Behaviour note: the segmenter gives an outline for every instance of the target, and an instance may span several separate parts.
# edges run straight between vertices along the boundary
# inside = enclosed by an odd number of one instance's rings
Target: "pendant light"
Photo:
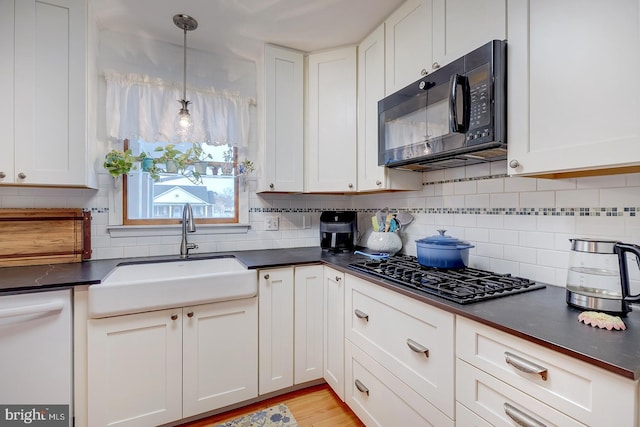
[[[198,25],[197,21],[194,18],[184,14],[178,14],[173,16],[173,21],[176,26],[184,31],[184,58],[183,81],[183,99],[177,101],[181,104],[181,108],[177,117],[176,130],[182,141],[188,140],[193,129],[193,120],[188,110],[188,106],[191,102],[186,99],[186,86],[187,64],[187,31],[192,31],[196,29]]]

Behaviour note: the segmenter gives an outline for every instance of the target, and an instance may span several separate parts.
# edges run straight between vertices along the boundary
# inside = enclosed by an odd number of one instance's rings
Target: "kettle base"
[[[584,295],[567,289],[566,292],[566,301],[568,305],[579,309],[595,311],[624,316],[631,311],[629,305],[623,299],[616,299],[602,298]]]

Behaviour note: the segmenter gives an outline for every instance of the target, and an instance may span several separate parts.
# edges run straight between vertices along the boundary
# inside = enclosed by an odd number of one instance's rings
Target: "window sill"
[[[138,237],[167,236],[168,235],[181,235],[182,230],[180,225],[114,225],[106,227],[111,238]],[[246,234],[250,228],[250,224],[197,224],[197,234],[202,235],[229,234]]]

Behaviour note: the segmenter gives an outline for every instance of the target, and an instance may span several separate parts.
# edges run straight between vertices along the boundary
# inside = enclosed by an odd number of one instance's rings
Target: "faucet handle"
[[[198,249],[198,245],[194,243],[188,243],[187,245],[187,249]]]

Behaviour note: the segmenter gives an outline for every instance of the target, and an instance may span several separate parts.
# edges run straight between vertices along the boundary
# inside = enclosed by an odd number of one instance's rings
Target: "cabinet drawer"
[[[552,408],[459,359],[456,366],[456,378],[457,400],[491,425],[509,427],[515,425],[543,425],[547,427],[579,427],[584,425]],[[532,422],[517,422],[528,419]],[[507,415],[508,410],[514,418]]]
[[[367,426],[409,426],[416,427],[421,426],[454,427],[453,421],[446,416],[404,383],[379,364],[370,356],[346,339],[345,347],[346,379],[346,403]]]
[[[610,425],[612,417],[617,420],[616,426],[637,426],[635,406],[638,398],[638,386],[636,382],[608,372],[584,362],[542,347],[538,345],[459,316],[457,322],[456,341],[457,355],[461,359],[583,423],[591,425]],[[513,365],[520,365],[524,362],[535,365],[544,370],[545,374],[527,373]],[[513,362],[507,364],[506,353]]]
[[[456,426],[475,427],[493,427],[488,422],[483,419],[463,405],[456,401]]]
[[[451,418],[454,416],[454,338],[454,318],[451,314],[372,283],[348,275],[346,279],[347,290],[345,305],[346,337]]]

